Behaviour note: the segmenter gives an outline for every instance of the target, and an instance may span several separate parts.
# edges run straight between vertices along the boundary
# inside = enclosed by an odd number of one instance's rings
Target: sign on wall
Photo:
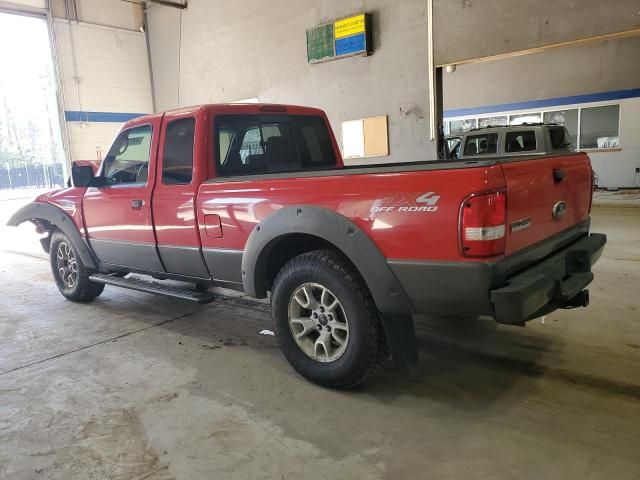
[[[309,63],[318,63],[356,55],[366,56],[373,53],[371,26],[371,14],[361,13],[308,29],[306,33],[307,39],[307,54]]]

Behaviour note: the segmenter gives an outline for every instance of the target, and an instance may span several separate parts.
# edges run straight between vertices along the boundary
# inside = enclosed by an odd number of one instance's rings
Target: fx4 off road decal
[[[386,212],[404,212],[408,213],[425,212],[434,212],[438,210],[437,203],[441,197],[433,192],[427,192],[422,194],[411,193],[397,194],[375,200],[370,210],[371,213]]]

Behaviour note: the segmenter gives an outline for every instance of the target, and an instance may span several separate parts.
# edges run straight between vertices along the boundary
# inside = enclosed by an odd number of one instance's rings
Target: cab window
[[[190,117],[174,120],[169,122],[166,130],[164,144],[162,163],[162,182],[166,185],[181,185],[190,184],[192,179],[195,118]]]
[[[467,136],[464,149],[464,156],[471,156],[493,154],[497,154],[497,145],[498,133],[485,133],[487,134],[482,134]]]
[[[513,153],[533,151],[537,150],[536,136],[535,131],[531,130],[525,131],[515,131],[507,133],[505,139],[505,151],[509,153]]]
[[[103,163],[102,171],[102,175],[110,185],[121,184],[143,184],[147,182],[152,134],[152,127],[149,125],[142,125],[121,132],[111,147]]]
[[[216,170],[219,176],[226,176],[300,171],[304,170],[335,167],[336,158],[326,125],[321,117],[288,115],[268,116],[246,115],[221,115],[216,118],[216,141],[217,147]]]
[[[565,127],[560,126],[549,128],[549,133],[550,137],[551,145],[553,149],[564,149],[571,148],[573,143],[570,135]]]

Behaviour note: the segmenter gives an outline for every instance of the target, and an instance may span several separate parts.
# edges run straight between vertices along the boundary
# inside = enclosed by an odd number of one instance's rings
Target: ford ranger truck
[[[248,104],[244,105],[205,105],[135,118],[124,125],[96,174],[88,164],[72,167],[72,187],[46,193],[14,214],[8,225],[31,221],[44,236],[41,242],[50,259],[53,276],[60,293],[73,302],[89,302],[99,296],[107,284],[197,302],[211,302],[210,285],[240,290],[256,298],[270,297],[274,329],[285,357],[302,376],[325,387],[350,388],[368,379],[390,354],[398,367],[407,367],[418,359],[413,314],[491,316],[500,324],[519,325],[560,308],[587,307],[592,270],[606,243],[605,235],[589,232],[593,177],[588,155],[567,151],[550,155],[346,168],[325,114],[321,110],[297,106]]]

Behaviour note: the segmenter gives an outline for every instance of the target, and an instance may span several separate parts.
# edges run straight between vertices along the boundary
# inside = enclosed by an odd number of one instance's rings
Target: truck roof
[[[216,113],[243,114],[275,114],[282,113],[298,115],[308,115],[325,116],[324,111],[317,108],[295,105],[283,104],[261,103],[220,103],[216,104],[203,104],[173,109],[137,117],[126,122],[122,128],[126,128],[146,122],[152,119],[161,117],[167,114],[187,113],[191,111],[195,112],[203,109],[207,109]]]

